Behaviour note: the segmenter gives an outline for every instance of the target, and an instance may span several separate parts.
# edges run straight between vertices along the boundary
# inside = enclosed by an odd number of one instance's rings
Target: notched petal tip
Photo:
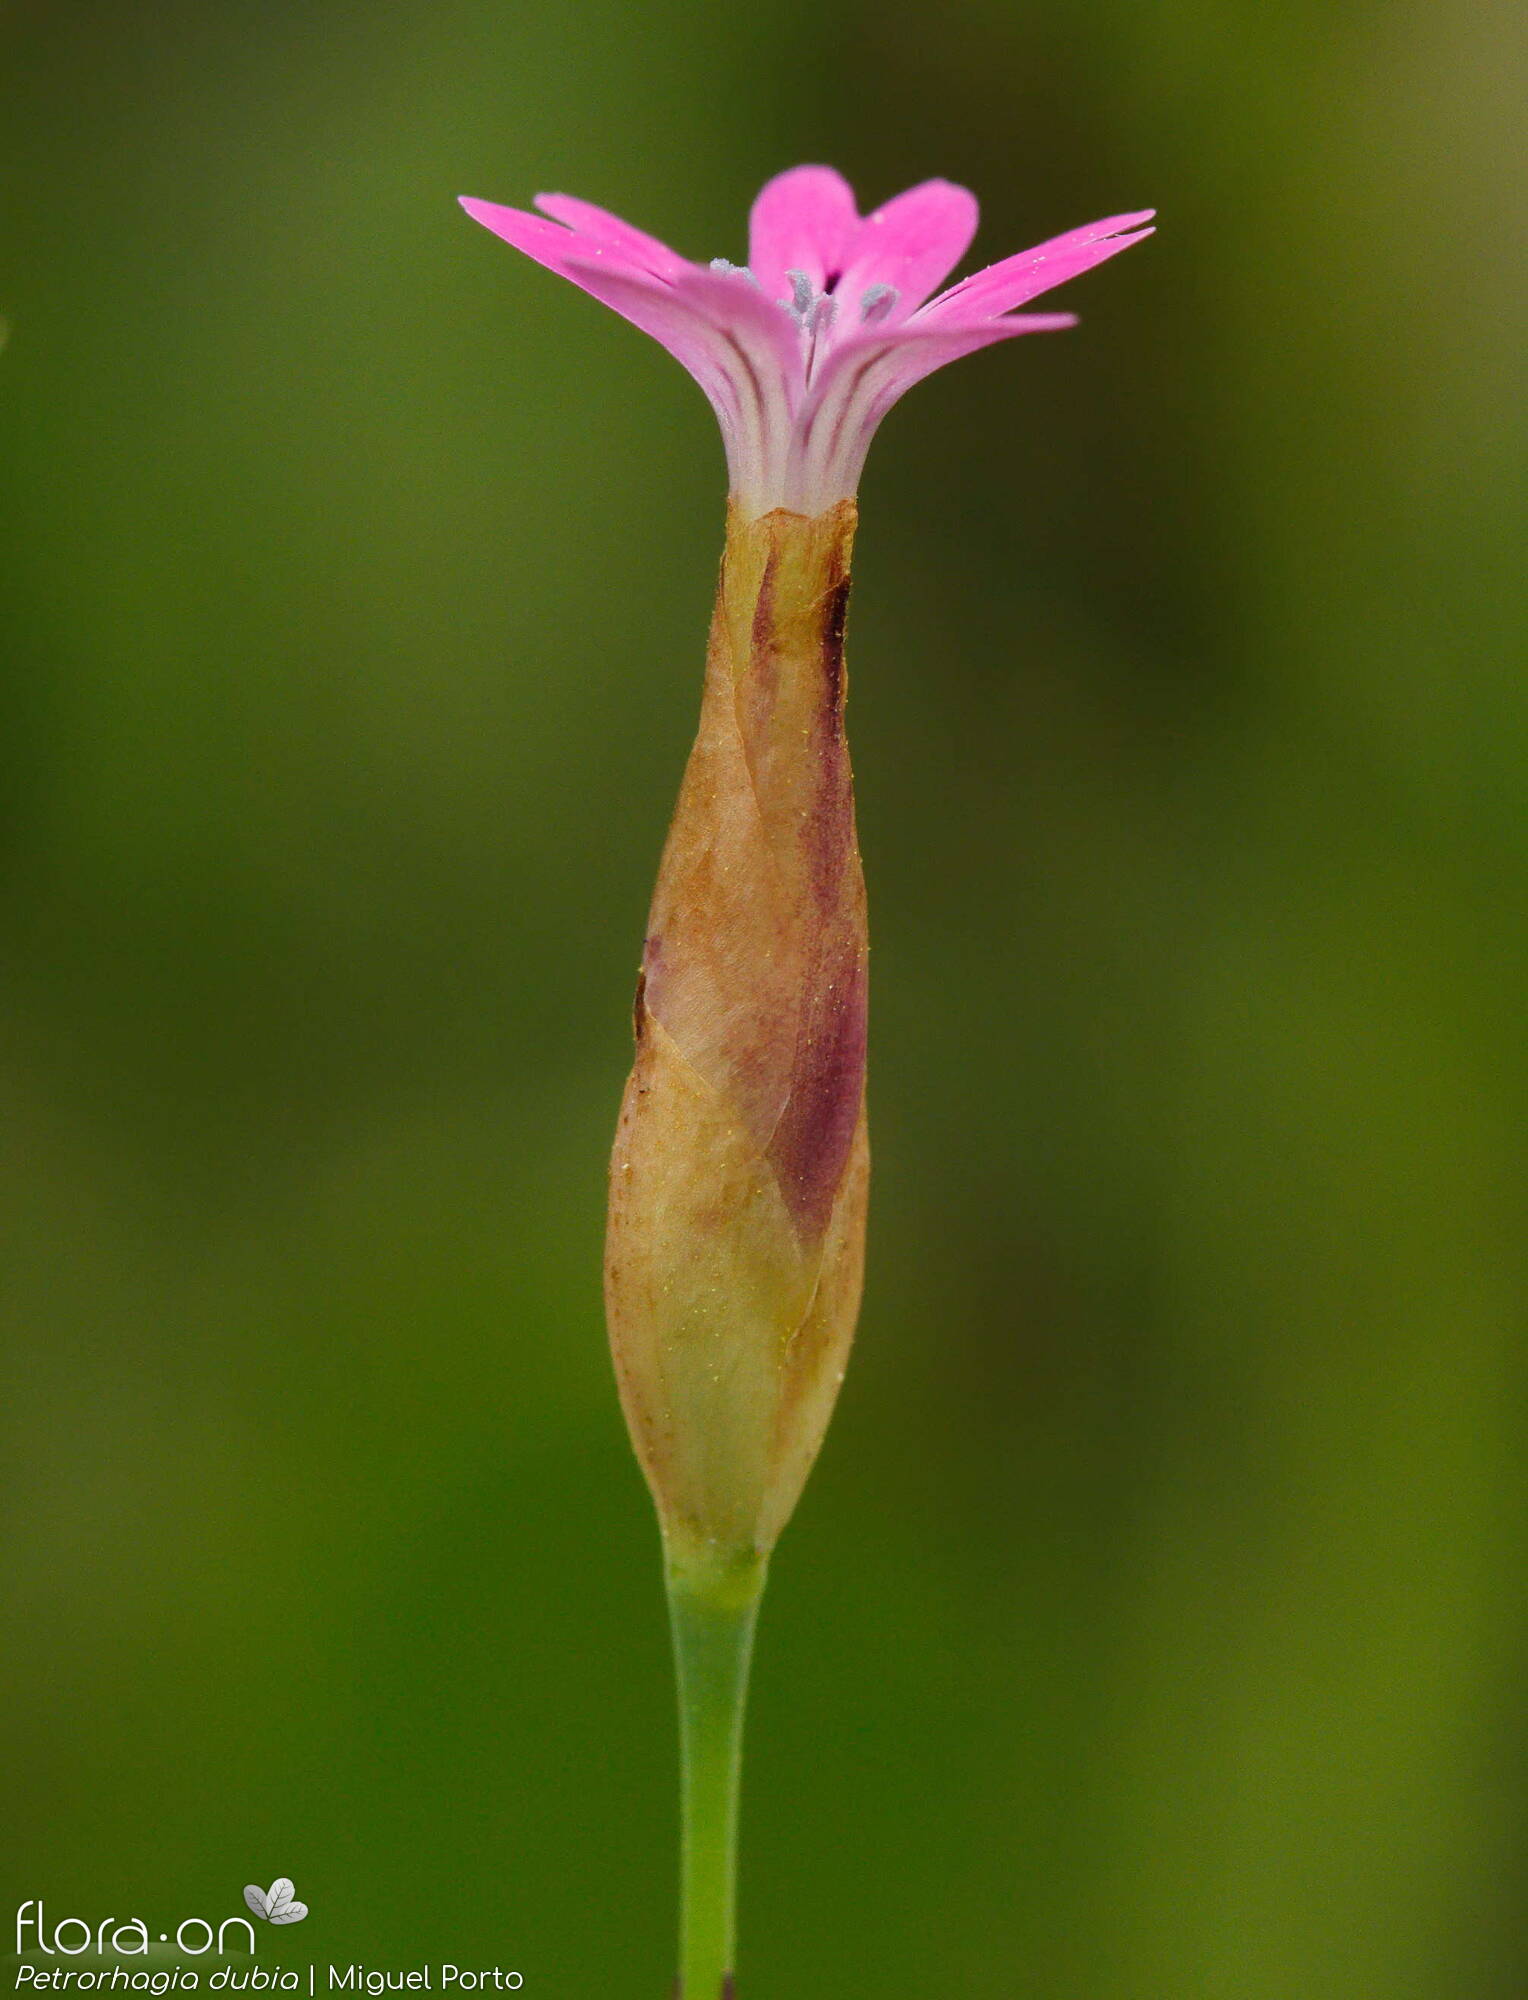
[[[905,219],[913,223],[920,233],[942,225],[943,232],[952,235],[963,229],[974,233],[980,218],[979,203],[974,193],[963,185],[941,177],[935,177],[916,184],[890,199],[866,217],[866,223],[878,229]]]
[[[789,169],[769,180],[756,198],[750,213],[748,262],[771,297],[784,288],[787,273],[792,267],[805,271],[815,287],[821,288],[837,276],[849,254],[856,231],[861,227],[855,195],[845,177],[827,166],[806,165]]]
[[[806,163],[783,170],[767,181],[754,201],[756,210],[762,203],[769,207],[782,206],[788,201],[808,204],[815,212],[825,206],[840,210],[847,205],[851,212],[858,213],[853,187],[841,172],[827,164]]]
[[[975,234],[979,218],[978,200],[968,189],[947,180],[935,179],[920,183],[887,201],[865,218],[856,234],[844,283],[860,290],[879,283],[894,287],[900,295],[900,314],[910,313],[922,303],[965,254]]]
[[[471,218],[502,236],[507,230],[526,231],[534,235],[551,235],[556,227],[533,212],[473,197],[458,197],[459,204]]]
[[[1094,268],[1155,232],[1151,226],[1141,226],[1155,211],[1141,211],[1109,218],[1074,229],[973,273],[930,300],[918,317],[947,326],[962,323],[973,326],[988,322]]]
[[[534,197],[536,207],[604,256],[615,256],[635,270],[666,279],[690,267],[690,262],[664,242],[608,210],[577,197],[553,192],[542,192]]]
[[[517,249],[545,267],[565,276],[567,252],[575,246],[576,239],[571,231],[539,215],[526,211],[470,197],[461,197],[460,205],[468,216]]]

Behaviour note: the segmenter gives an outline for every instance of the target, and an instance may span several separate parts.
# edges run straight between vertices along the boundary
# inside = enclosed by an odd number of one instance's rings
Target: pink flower
[[[657,339],[698,381],[718,416],[726,445],[733,496],[748,517],[780,507],[815,516],[855,492],[868,445],[882,417],[913,383],[961,355],[1015,335],[1071,327],[1073,314],[1019,314],[1018,308],[1150,234],[1151,210],[1110,217],[1003,260],[940,292],[935,289],[965,254],[977,227],[977,201],[967,190],[941,179],[921,183],[862,218],[849,184],[831,168],[801,165],[770,180],[752,206],[748,265],[692,263],[615,215],[570,196],[538,194],[539,215],[464,197],[467,213],[531,257],[588,291]]]

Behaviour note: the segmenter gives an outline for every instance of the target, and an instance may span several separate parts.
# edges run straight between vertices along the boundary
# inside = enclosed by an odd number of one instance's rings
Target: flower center
[[[815,347],[817,340],[831,329],[836,317],[839,303],[833,293],[843,274],[840,270],[830,273],[820,289],[803,270],[790,269],[786,274],[792,282],[792,297],[776,301],[790,316]],[[861,323],[873,324],[885,320],[897,304],[900,295],[897,287],[877,282],[862,293],[859,304]],[[739,276],[761,290],[758,278],[748,266],[739,266],[724,258],[711,259],[710,269],[721,274]]]

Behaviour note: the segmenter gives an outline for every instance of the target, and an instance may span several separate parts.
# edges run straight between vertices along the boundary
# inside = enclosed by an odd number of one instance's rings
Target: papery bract
[[[648,923],[635,1010],[637,1047],[612,1159],[605,1293],[612,1348],[631,1433],[672,1549],[767,1553],[794,1507],[830,1417],[852,1340],[861,1288],[868,1164],[864,1109],[868,938],[844,715],[843,633],[856,509],[849,499],[813,519],[781,509],[749,522],[732,509],[707,662],[700,725],[663,855]]]

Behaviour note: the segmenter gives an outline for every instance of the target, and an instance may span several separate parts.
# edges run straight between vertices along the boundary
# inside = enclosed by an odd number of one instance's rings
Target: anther
[[[838,302],[832,297],[825,294],[817,298],[810,315],[809,329],[814,337],[826,334],[830,329],[836,316]]]
[[[719,257],[711,259],[709,268],[714,272],[721,275],[734,275],[741,276],[758,289],[762,289],[756,276],[748,266],[740,266],[724,258]]]
[[[875,323],[885,319],[897,303],[900,295],[897,288],[883,283],[878,283],[866,290],[860,300],[862,319],[865,323]]]

